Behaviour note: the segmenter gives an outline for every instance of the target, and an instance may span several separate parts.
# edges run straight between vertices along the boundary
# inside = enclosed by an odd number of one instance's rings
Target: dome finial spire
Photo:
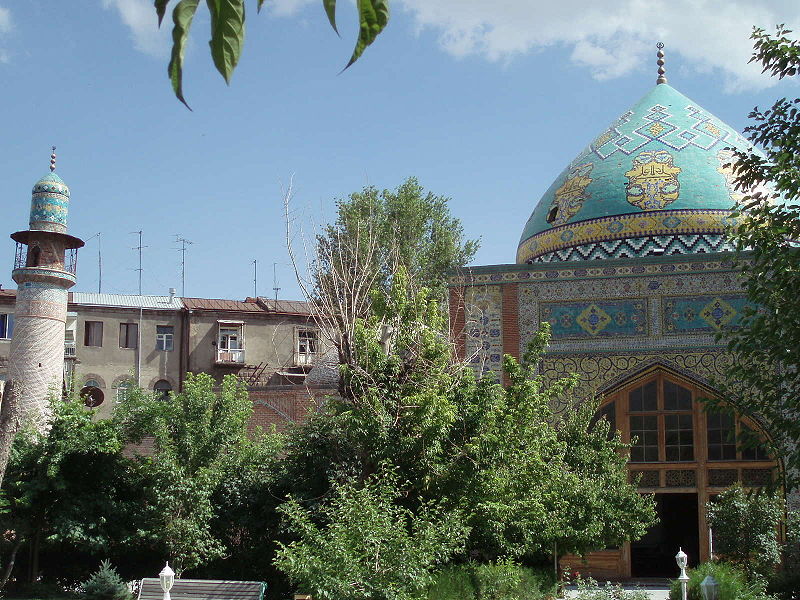
[[[657,54],[658,73],[657,84],[667,83],[667,79],[665,75],[665,71],[664,64],[665,64],[664,57],[665,55],[663,50],[664,46],[664,42],[658,42],[656,45],[658,49]]]
[[[52,145],[52,152],[50,158],[50,171],[54,173],[56,166],[56,153],[55,155],[56,147]]]

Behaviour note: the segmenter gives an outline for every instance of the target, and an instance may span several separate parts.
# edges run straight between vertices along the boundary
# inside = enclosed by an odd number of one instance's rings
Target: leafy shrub
[[[767,587],[767,593],[775,596],[781,600],[796,600],[800,599],[800,572],[785,567],[784,569],[771,578]]]
[[[577,587],[576,593],[569,596],[572,600],[649,600],[649,595],[644,589],[626,589],[618,584],[607,582],[603,585],[599,585],[598,582],[591,578],[583,579],[579,577],[576,581]]]
[[[309,593],[316,598],[343,600],[417,600],[432,581],[432,575],[437,566],[446,562],[462,548],[468,531],[458,513],[426,504],[415,513],[397,503],[400,495],[396,478],[390,472],[379,478],[372,478],[360,487],[353,481],[334,485],[330,498],[314,510],[306,508],[293,498],[277,508],[285,516],[287,528],[299,538],[288,545],[280,543],[274,564],[293,581],[303,593]]]
[[[510,561],[502,561],[497,563],[452,565],[446,567],[436,573],[433,583],[428,587],[427,600],[541,600],[555,595],[555,580],[549,569],[536,569],[520,566]]]
[[[769,598],[766,594],[763,583],[757,579],[750,582],[745,572],[733,564],[722,562],[706,562],[693,569],[688,570],[689,580],[687,584],[687,600],[703,600],[700,585],[706,576],[710,575],[715,578],[719,586],[719,600],[765,600]],[[670,600],[681,600],[681,588],[679,580],[672,580],[669,596]]]
[[[723,561],[733,563],[741,567],[750,579],[767,577],[774,572],[776,566],[780,561],[780,547],[777,537],[777,528],[783,516],[782,504],[779,498],[775,495],[764,492],[746,492],[740,484],[736,484],[719,495],[714,501],[707,504],[708,520],[714,534],[715,550]]]
[[[100,568],[85,582],[81,586],[81,598],[84,600],[131,600],[132,595],[127,585],[122,579],[116,570],[107,559],[100,563]]]

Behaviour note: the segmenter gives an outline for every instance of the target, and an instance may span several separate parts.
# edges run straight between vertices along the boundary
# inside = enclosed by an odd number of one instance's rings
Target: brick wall
[[[336,393],[336,389],[329,387],[313,387],[301,385],[287,385],[251,389],[249,393],[252,401],[254,410],[250,425],[251,430],[257,427],[267,430],[274,425],[279,430],[283,430],[290,422],[302,422],[310,412],[316,411],[326,397]]]
[[[502,322],[503,344],[503,353],[512,355],[518,359],[520,358],[520,352],[518,283],[504,283],[502,287]],[[504,385],[509,385],[510,381],[504,372],[503,377]]]

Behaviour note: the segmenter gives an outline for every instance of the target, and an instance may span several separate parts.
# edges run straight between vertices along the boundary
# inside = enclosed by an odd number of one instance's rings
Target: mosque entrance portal
[[[677,572],[675,556],[679,547],[689,556],[689,566],[696,566],[699,553],[698,498],[697,493],[664,493],[655,495],[656,506],[659,522],[651,528],[643,538],[631,544],[631,576],[636,577],[675,577]]]

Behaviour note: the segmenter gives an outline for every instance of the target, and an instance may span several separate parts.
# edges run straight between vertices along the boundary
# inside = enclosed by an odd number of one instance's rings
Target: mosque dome
[[[584,149],[562,172],[539,200],[525,226],[517,251],[517,263],[524,263],[712,252],[732,249],[724,234],[734,205],[744,194],[734,190],[731,164],[732,148],[748,150],[753,146],[734,130],[666,83],[659,83]]]
[[[31,230],[52,231],[65,234],[67,227],[67,217],[70,194],[68,186],[56,173],[52,172],[42,177],[33,185],[29,226]]]

